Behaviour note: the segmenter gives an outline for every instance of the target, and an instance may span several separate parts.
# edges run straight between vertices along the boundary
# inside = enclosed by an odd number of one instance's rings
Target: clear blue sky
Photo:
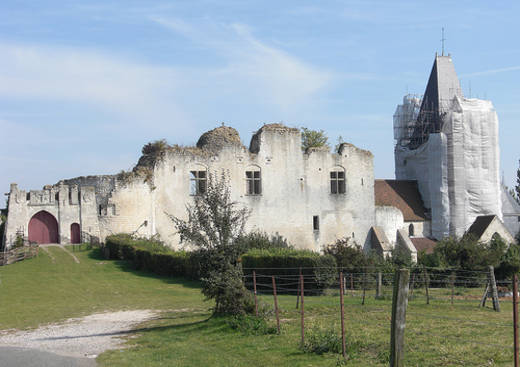
[[[248,145],[252,133],[264,123],[281,122],[291,126],[325,130],[333,144],[340,134],[344,140],[374,152],[376,178],[394,178],[392,115],[406,92],[423,94],[436,51],[440,51],[441,27],[445,28],[446,50],[451,53],[465,93],[493,101],[500,120],[501,164],[508,186],[513,184],[520,155],[520,45],[520,2],[458,1],[253,1],[230,0],[200,1],[120,1],[100,0],[78,1],[4,1],[0,3],[0,192],[8,192],[10,182],[16,182],[26,189],[36,189],[64,178],[82,175],[115,173],[132,167],[138,159],[142,145],[151,140],[165,138],[171,143],[194,144],[202,133],[223,123],[238,129],[244,143]]]

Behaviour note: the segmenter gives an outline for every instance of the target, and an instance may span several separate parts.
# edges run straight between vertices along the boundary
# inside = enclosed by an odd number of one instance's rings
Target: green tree
[[[251,297],[242,281],[242,269],[238,261],[241,252],[240,239],[244,232],[244,227],[249,216],[249,209],[239,208],[237,203],[231,200],[229,185],[225,173],[222,173],[220,179],[213,174],[209,174],[206,191],[200,195],[195,196],[193,204],[187,206],[188,219],[184,220],[170,215],[180,237],[181,243],[189,244],[194,248],[200,263],[201,270],[202,292],[209,299],[215,299],[214,314],[242,314],[251,307]]]
[[[301,129],[301,142],[302,150],[305,151],[309,148],[318,147],[330,147],[328,143],[328,138],[323,130],[313,130],[303,127]]]

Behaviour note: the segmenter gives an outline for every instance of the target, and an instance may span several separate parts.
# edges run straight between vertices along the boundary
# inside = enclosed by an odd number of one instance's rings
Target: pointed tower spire
[[[443,112],[448,111],[454,97],[463,98],[461,86],[452,61],[451,56],[440,56],[436,53],[434,62],[423,98],[416,126],[410,144],[412,148],[416,148],[427,140],[429,134],[438,132],[442,129],[443,123],[442,118]]]

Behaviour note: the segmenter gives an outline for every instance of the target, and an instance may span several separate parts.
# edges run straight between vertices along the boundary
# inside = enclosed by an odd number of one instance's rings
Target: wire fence
[[[495,280],[493,271],[469,271],[462,269],[417,268],[410,270],[406,283],[405,319],[401,320],[403,331],[406,323],[405,344],[403,348],[413,361],[422,365],[443,365],[440,360],[450,361],[449,365],[491,365],[504,363],[509,365],[518,358],[517,346],[517,323],[512,319],[518,300],[513,291],[515,285],[512,280]],[[375,335],[373,344],[378,345],[382,356],[392,355],[392,325],[394,319],[396,296],[401,290],[396,283],[396,273],[384,269],[370,268],[350,272],[327,268],[260,268],[256,269],[244,269],[244,284],[254,294],[257,312],[261,303],[272,311],[278,326],[299,321],[301,328],[301,344],[306,339],[306,320],[342,323],[342,338],[346,333],[353,335]],[[433,357],[437,362],[423,360],[424,356]]]

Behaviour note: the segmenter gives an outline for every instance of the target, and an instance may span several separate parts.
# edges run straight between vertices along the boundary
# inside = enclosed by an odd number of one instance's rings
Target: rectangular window
[[[313,216],[313,230],[315,231],[319,231],[319,216]]]
[[[200,195],[206,192],[207,179],[207,175],[206,171],[190,171],[190,195]]]
[[[342,171],[332,171],[331,170],[330,175],[331,194],[344,194],[346,190],[345,189],[345,173]]]
[[[246,171],[246,181],[247,195],[261,195],[262,191],[261,186],[261,172],[259,171]]]

